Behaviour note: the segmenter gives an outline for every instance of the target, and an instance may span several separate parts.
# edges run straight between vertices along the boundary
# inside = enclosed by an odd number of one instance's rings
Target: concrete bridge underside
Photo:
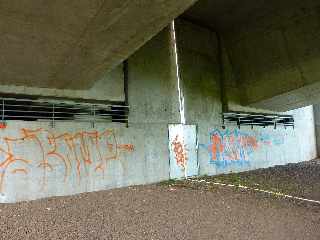
[[[37,88],[72,90],[80,90],[99,89],[98,81],[127,58],[174,19],[188,9],[182,16],[182,18],[207,28],[219,36],[222,58],[216,64],[221,64],[224,102],[234,102],[245,107],[252,107],[277,111],[283,111],[318,103],[320,99],[320,2],[315,0],[267,0],[143,0],[139,1],[125,0],[86,0],[53,1],[43,2],[38,0],[28,1],[14,0],[0,3],[0,61],[1,65],[0,76],[0,84],[3,92],[39,92]],[[121,73],[115,73],[118,77],[109,77],[107,88],[112,89],[118,84],[121,92]],[[107,93],[105,98],[120,100],[124,95],[113,90],[112,93]],[[193,35],[183,41],[191,41],[199,36]]]
[[[137,1],[127,0],[65,0],[51,1],[29,0],[0,1],[0,62],[1,66],[0,75],[0,84],[5,85],[67,89],[87,89],[93,86],[94,82],[125,59],[148,40],[166,26],[172,19],[176,17],[189,7],[196,0],[141,0]]]
[[[0,202],[15,202],[53,196],[61,196],[134,185],[154,183],[181,176],[210,175],[244,171],[309,160],[317,157],[313,106],[291,111],[295,121],[295,129],[279,124],[268,127],[244,126],[224,122],[221,115],[226,105],[235,111],[265,111],[275,106],[266,104],[260,109],[249,107],[278,96],[282,93],[296,91],[300,85],[293,85],[300,75],[287,69],[310,65],[304,79],[315,80],[317,69],[306,59],[291,65],[286,60],[290,53],[297,58],[306,46],[313,46],[314,59],[317,60],[317,37],[310,35],[305,45],[300,41],[292,42],[288,49],[274,43],[284,39],[274,33],[281,22],[290,33],[296,29],[283,20],[286,7],[274,0],[262,1],[201,0],[183,16],[175,21],[175,26],[168,24],[194,1],[183,0],[99,1],[52,1],[40,2],[30,1],[12,1],[0,4],[1,45],[0,96],[15,94],[10,100],[2,99],[2,116],[0,136]],[[294,7],[286,9],[298,19],[304,19],[296,0]],[[269,25],[275,10],[282,18]],[[128,103],[130,111],[119,110],[122,103]],[[31,105],[21,97],[36,99],[36,104]],[[135,51],[141,44],[155,34],[154,38]],[[306,14],[314,11],[315,4],[305,10]],[[279,99],[279,106],[284,110],[288,106]],[[308,29],[306,24],[304,38],[315,28]],[[288,42],[301,35],[293,35],[287,38]],[[267,31],[256,31],[268,28],[272,34],[270,38]],[[121,64],[112,68],[126,59],[125,69]],[[30,114],[34,121],[25,121]],[[158,33],[162,26],[168,26]],[[318,21],[310,19],[310,24]],[[100,116],[110,116],[103,120]],[[305,4],[314,2],[306,0]]]
[[[310,0],[301,1],[297,0],[245,0],[241,1],[235,0],[216,1],[208,0],[200,0],[189,10],[185,13],[183,17],[196,23],[212,29],[220,35],[227,54],[234,78],[234,84],[225,79],[226,93],[230,95],[238,94],[242,105],[279,111],[292,109],[320,102],[320,1]]]

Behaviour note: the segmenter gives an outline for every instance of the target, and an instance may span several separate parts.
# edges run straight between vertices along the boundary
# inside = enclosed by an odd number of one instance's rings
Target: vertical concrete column
[[[199,26],[185,20],[180,19],[179,21],[176,21],[176,26],[177,42],[182,90],[184,94],[185,106],[185,114],[187,124],[207,124],[220,123],[221,115],[221,97],[220,74],[220,68],[218,58],[218,43],[216,34],[209,29]]]
[[[315,131],[316,140],[317,152],[317,157],[319,157],[320,153],[320,104],[317,104],[313,106],[314,112]]]
[[[172,48],[170,29],[170,27],[167,27],[132,56],[128,59],[128,83],[129,87],[128,91],[129,95],[129,104],[131,108],[129,121],[132,123],[142,123],[157,124],[161,123],[165,124],[172,123],[176,123],[180,121],[179,110],[179,97],[177,92],[176,69],[174,61],[174,52]]]
[[[134,129],[143,135],[143,149],[140,149],[144,155],[142,159],[136,159],[137,163],[143,164],[143,182],[148,183],[157,182],[169,179],[169,162],[168,139],[168,123],[180,123],[179,104],[179,98],[177,90],[176,70],[170,32],[170,27],[167,27],[159,34],[151,40],[128,59],[128,102],[130,106],[129,123],[129,130]]]

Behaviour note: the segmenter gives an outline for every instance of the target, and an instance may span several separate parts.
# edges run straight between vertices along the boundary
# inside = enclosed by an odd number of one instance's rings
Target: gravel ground
[[[220,239],[270,239],[275,240],[290,239],[320,239],[320,205],[275,198],[264,194],[216,186],[203,187],[186,183],[180,184],[170,182],[157,185],[132,187],[84,194],[68,197],[59,197],[15,204],[0,204],[0,239],[88,239]],[[292,181],[299,180],[299,186],[304,183],[315,183],[316,178],[309,182],[310,177],[298,177],[286,169],[287,177],[293,174]],[[266,179],[272,179],[272,169],[267,169],[270,173]],[[276,177],[280,175],[278,168],[274,168]],[[309,193],[313,196],[319,196],[319,187],[316,193]],[[309,168],[309,163],[304,163],[305,169]],[[252,172],[256,175],[261,170]],[[289,169],[297,169],[290,165]]]
[[[299,163],[297,164],[289,164],[285,166],[280,166],[235,174],[221,175],[220,176],[205,178],[211,181],[219,181],[225,183],[239,184],[251,187],[274,191],[292,195],[299,197],[316,200],[320,201],[320,159]]]

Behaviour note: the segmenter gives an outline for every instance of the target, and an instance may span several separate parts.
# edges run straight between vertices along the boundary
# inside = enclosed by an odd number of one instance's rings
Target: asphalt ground
[[[181,181],[175,182],[171,181],[155,185],[131,187],[64,197],[58,197],[14,204],[0,204],[0,239],[74,239],[186,239],[270,239],[275,240],[290,239],[320,239],[320,205],[306,202],[287,199],[267,194],[242,189],[209,184],[205,182],[221,182],[246,184],[262,188],[267,188],[309,198],[320,200],[319,176],[320,172],[319,160],[309,162],[237,174],[225,175],[214,177],[204,177],[205,181]]]

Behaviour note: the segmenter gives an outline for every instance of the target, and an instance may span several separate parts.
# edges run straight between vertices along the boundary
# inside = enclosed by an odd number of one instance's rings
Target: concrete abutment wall
[[[48,123],[36,122],[9,121],[6,129],[0,130],[0,202],[12,202],[35,199],[45,197],[67,195],[132,185],[153,183],[169,179],[169,158],[168,123],[180,123],[178,86],[172,37],[169,26],[128,59],[129,75],[129,102],[130,106],[129,127],[119,124],[96,124],[95,129],[88,123],[77,123],[57,122],[55,128],[51,128]],[[180,72],[182,85],[181,89],[185,98],[185,112],[187,124],[197,125],[199,146],[198,150],[199,174],[211,175],[233,171],[241,171],[312,159],[316,157],[315,133],[312,107],[292,111],[296,120],[296,129],[242,128],[238,129],[229,125],[226,130],[221,129],[221,114],[222,110],[220,74],[218,52],[218,41],[215,33],[184,21],[176,21],[176,31]],[[233,107],[237,109],[237,101],[235,97]]]

